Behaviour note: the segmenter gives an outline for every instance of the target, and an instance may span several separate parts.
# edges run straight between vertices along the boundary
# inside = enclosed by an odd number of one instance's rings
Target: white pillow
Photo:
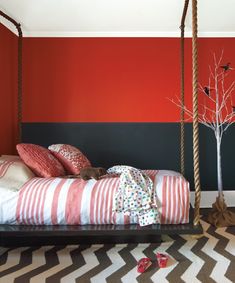
[[[18,156],[1,156],[0,159],[0,190],[4,188],[13,191],[18,191],[22,186],[26,182],[34,177],[35,177],[35,175],[24,163]]]

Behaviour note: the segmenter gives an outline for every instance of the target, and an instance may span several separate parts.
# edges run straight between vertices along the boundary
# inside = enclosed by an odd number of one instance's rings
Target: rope
[[[184,61],[184,36],[185,20],[187,13],[188,8],[189,0],[185,0],[184,8],[183,13],[181,20],[181,27],[180,25],[181,33],[181,104],[182,104],[180,116],[180,121],[181,119],[180,126],[180,160],[181,174],[185,176],[185,126],[184,122],[185,114],[184,110],[185,100],[185,87],[184,89],[185,81],[185,71],[184,73],[185,68]]]
[[[192,71],[193,79],[192,83],[193,93],[193,156],[194,174],[195,196],[194,220],[193,223],[196,227],[200,222],[200,204],[201,192],[200,183],[199,160],[199,135],[198,112],[198,63],[197,59],[198,55],[197,48],[197,0],[192,0],[192,64]]]
[[[17,99],[18,106],[17,104],[18,110],[18,118],[17,116],[18,124],[18,142],[19,144],[22,140],[22,36],[23,38],[22,33],[21,29],[19,30],[18,45],[18,101]]]
[[[1,16],[9,21],[13,24],[14,24],[18,32],[19,37],[18,38],[18,88],[17,107],[18,109],[17,114],[18,134],[17,142],[21,142],[22,134],[22,127],[21,129],[22,121],[22,39],[23,35],[22,34],[22,30],[20,24],[18,23],[13,19],[4,13],[5,12],[0,11],[0,16]]]

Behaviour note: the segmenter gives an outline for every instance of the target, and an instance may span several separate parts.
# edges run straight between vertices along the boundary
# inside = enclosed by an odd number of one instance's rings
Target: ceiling
[[[179,27],[184,4],[184,0],[0,0],[0,9],[21,24],[24,36],[40,37],[69,36],[73,36],[80,37],[87,36],[91,37],[114,36],[172,37],[178,37],[180,33]],[[212,37],[235,37],[235,0],[198,0],[198,14],[199,36]],[[189,12],[186,21],[186,36],[191,36],[191,2],[190,0]],[[1,22],[15,32],[14,27],[5,20],[0,19]]]

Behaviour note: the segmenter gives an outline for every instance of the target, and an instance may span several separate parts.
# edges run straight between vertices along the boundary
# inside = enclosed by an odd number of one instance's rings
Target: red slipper
[[[151,260],[148,258],[143,258],[139,260],[137,266],[137,270],[139,273],[143,273],[144,272],[149,268],[151,264]]]
[[[167,262],[169,258],[169,256],[165,254],[161,253],[158,253],[156,254],[158,265],[160,268],[165,268],[167,266]]]

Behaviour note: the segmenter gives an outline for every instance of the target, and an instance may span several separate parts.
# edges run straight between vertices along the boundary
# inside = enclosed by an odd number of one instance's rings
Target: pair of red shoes
[[[137,270],[139,273],[143,273],[144,272],[149,268],[152,263],[150,258],[143,258],[138,261]],[[161,253],[157,253],[156,256],[159,268],[165,268],[167,266],[167,262],[169,258],[169,256],[165,254]]]

